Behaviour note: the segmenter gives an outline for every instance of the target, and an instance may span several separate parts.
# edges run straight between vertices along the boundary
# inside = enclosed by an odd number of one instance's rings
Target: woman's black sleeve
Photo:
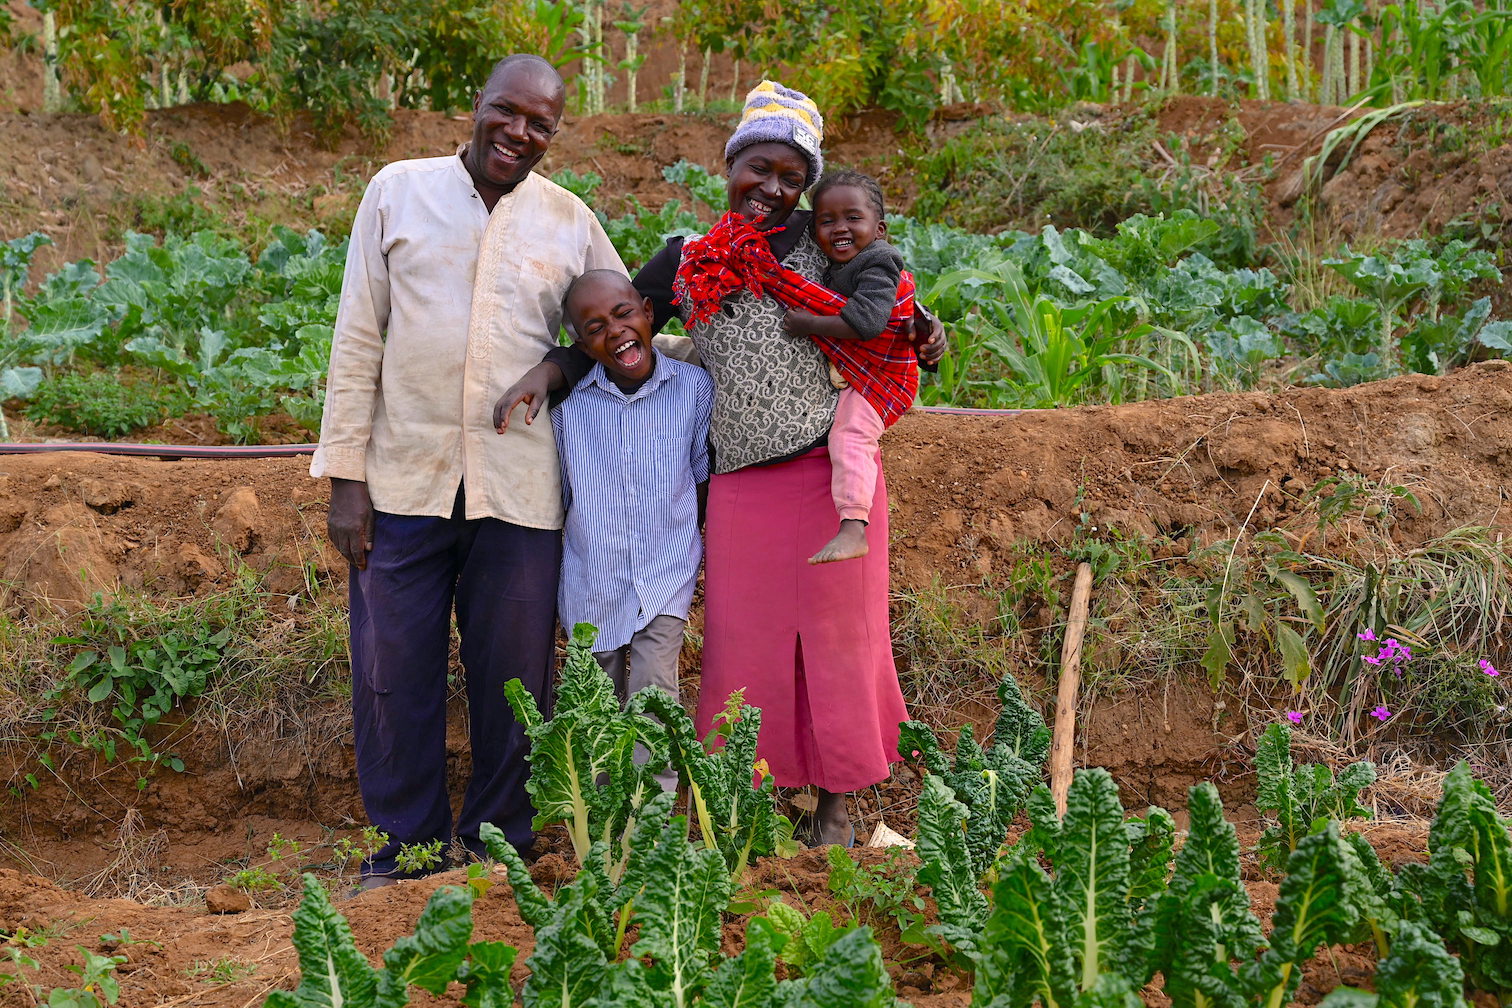
[[[668,239],[666,245],[633,277],[633,284],[643,297],[651,299],[654,313],[654,331],[658,333],[677,312],[673,304],[673,280],[680,260],[684,238],[679,236]]]
[[[556,365],[562,373],[564,380],[564,386],[552,394],[550,404],[554,406],[561,401],[592,368],[594,363],[593,359],[575,345],[554,347],[544,355],[543,361]]]

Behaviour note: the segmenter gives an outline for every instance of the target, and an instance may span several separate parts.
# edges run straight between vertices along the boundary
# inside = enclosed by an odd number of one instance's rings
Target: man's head
[[[522,182],[544,155],[559,126],[564,107],[565,86],[559,74],[547,61],[533,55],[515,54],[498,62],[474,100],[474,132],[464,163],[477,186],[505,194]]]
[[[843,170],[826,174],[812,192],[814,238],[820,249],[831,261],[841,263],[848,262],[879,238],[886,238],[885,210],[880,186],[871,177],[855,171]]]
[[[568,289],[564,301],[564,313],[578,346],[603,367],[615,383],[625,390],[640,386],[652,373],[655,365],[652,343],[653,312],[651,301],[641,295],[623,274],[610,270],[593,270],[580,275]]]

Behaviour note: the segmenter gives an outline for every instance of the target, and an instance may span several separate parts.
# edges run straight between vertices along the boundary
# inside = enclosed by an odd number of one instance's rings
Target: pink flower
[[[1374,641],[1377,639],[1372,629],[1367,628],[1364,632],[1357,634],[1357,638],[1364,641]]]
[[[1479,666],[1482,672],[1488,676],[1492,677],[1496,677],[1500,675],[1499,670],[1495,668],[1489,660],[1482,658],[1479,662]]]
[[[1380,655],[1374,656],[1362,655],[1361,660],[1369,664],[1378,665],[1381,663],[1382,659]]]
[[[1295,725],[1299,724],[1302,722],[1304,715],[1299,711],[1292,710],[1294,711],[1287,711],[1285,715],[1290,722]]]
[[[1392,715],[1385,705],[1379,705],[1370,711],[1370,715],[1383,722]]]

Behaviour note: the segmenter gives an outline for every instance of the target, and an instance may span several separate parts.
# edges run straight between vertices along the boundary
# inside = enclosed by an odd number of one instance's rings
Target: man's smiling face
[[[495,72],[475,98],[473,139],[464,161],[476,185],[500,192],[509,192],[524,179],[544,155],[557,130],[564,106],[564,91],[558,78],[542,65],[519,61]]]

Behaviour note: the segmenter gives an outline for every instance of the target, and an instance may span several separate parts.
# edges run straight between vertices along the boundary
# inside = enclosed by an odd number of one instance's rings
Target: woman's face
[[[805,187],[808,163],[798,149],[779,141],[754,144],[741,150],[728,165],[727,193],[730,210],[752,220],[757,230],[766,230],[782,225],[796,206]]]

